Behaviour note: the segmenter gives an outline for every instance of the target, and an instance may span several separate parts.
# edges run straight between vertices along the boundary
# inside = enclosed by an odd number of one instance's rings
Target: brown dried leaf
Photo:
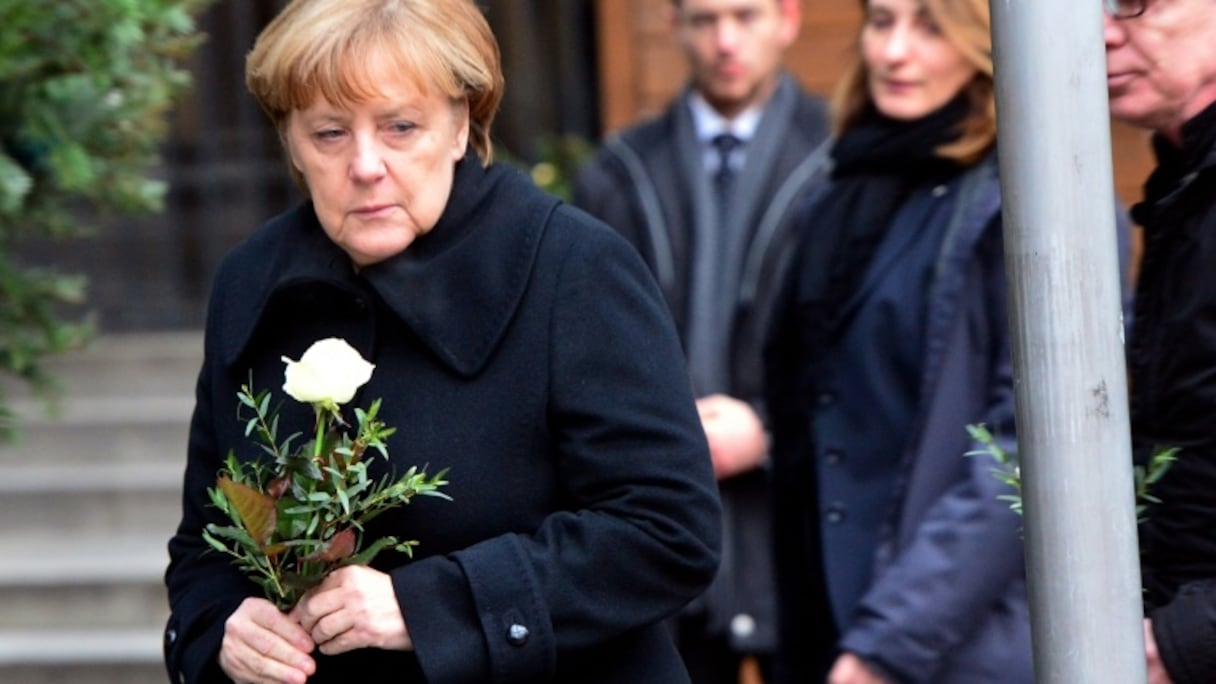
[[[234,481],[227,477],[220,477],[217,484],[234,508],[250,536],[260,545],[265,545],[275,528],[277,515],[275,499],[246,485]]]
[[[270,482],[267,488],[267,494],[276,500],[281,498],[287,491],[291,484],[291,479],[289,474],[275,479]]]
[[[347,528],[335,534],[322,550],[307,557],[304,561],[313,561],[334,562],[345,558],[355,553],[356,535],[353,528]]]

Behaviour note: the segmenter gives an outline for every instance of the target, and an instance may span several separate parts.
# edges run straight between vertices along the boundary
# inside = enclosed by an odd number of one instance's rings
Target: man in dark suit
[[[675,623],[682,653],[695,684],[737,683],[742,659],[756,655],[763,665],[775,646],[775,603],[772,579],[768,485],[765,468],[767,439],[762,412],[761,351],[773,299],[787,261],[795,209],[807,186],[823,171],[823,153],[815,153],[828,134],[826,108],[822,100],[805,92],[782,68],[783,55],[796,38],[801,24],[800,0],[674,0],[669,7],[670,26],[691,70],[688,85],[661,114],[612,136],[578,176],[573,202],[612,225],[636,246],[656,276],[679,327],[724,506],[724,545],[721,569],[709,592],[689,606]]]

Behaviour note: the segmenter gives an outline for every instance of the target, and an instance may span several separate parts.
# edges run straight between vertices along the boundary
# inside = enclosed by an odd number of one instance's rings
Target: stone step
[[[6,526],[0,537],[0,548],[20,550],[0,555],[0,587],[27,589],[78,585],[160,583],[168,561],[167,545],[170,535],[146,535],[123,533],[105,537],[95,536],[75,537],[65,540],[53,538],[27,530],[15,530]]]
[[[0,518],[8,530],[34,531],[70,538],[82,535],[98,535],[102,538],[119,534],[141,534],[168,539],[181,515],[180,490],[183,466],[172,463],[111,464],[97,463],[69,466],[39,463],[35,465],[7,465],[0,469]]]
[[[145,662],[159,656],[159,634],[168,618],[169,608],[162,577],[168,563],[167,538],[126,536],[104,539],[95,537],[61,540],[6,532],[0,538],[3,548],[21,549],[21,554],[0,555],[0,610],[0,667],[64,663]],[[11,682],[1,674],[0,682]]]
[[[0,668],[29,668],[50,666],[81,667],[140,665],[159,665],[162,661],[162,628],[131,628],[127,629],[53,629],[0,631]],[[4,669],[0,669],[0,681],[17,683],[26,681],[4,676]],[[162,681],[166,674],[161,666]]]
[[[158,418],[136,411],[129,411],[123,422],[81,421],[53,423],[27,423],[21,426],[21,433],[16,442],[9,444],[0,444],[0,473],[15,465],[38,463],[74,467],[101,463],[124,464],[176,464],[180,472],[184,469],[188,436],[188,413],[184,416],[179,412],[171,417]],[[155,410],[163,409],[163,404],[150,406]],[[178,401],[180,409],[187,410],[184,402]]]
[[[101,664],[87,663],[70,665],[64,664],[0,666],[0,682],[7,684],[165,684],[169,679],[162,663],[159,658],[154,662],[141,663]]]
[[[158,576],[154,581],[134,582],[84,582],[74,578],[71,584],[0,587],[0,596],[5,609],[0,612],[0,633],[71,628],[102,631],[163,628],[169,614],[166,589]]]
[[[160,333],[100,335],[80,349],[45,358],[41,363],[48,375],[57,380],[65,397],[123,396],[170,394],[178,393],[192,396],[195,382],[202,359],[202,333],[198,331]],[[13,398],[30,397],[26,384],[10,380],[5,381],[5,388]]]

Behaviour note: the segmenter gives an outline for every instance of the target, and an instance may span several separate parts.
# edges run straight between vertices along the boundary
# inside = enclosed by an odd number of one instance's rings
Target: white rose
[[[282,360],[286,365],[284,391],[293,398],[304,403],[329,405],[333,407],[350,401],[358,388],[369,380],[375,366],[363,359],[359,353],[344,340],[337,338],[327,338],[316,342],[307,349],[298,362],[284,356]]]

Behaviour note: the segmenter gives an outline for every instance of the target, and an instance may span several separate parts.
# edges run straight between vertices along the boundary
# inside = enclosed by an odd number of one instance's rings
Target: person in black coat
[[[1216,50],[1216,4],[1209,0],[1107,0],[1104,24],[1110,106],[1113,117],[1154,132],[1153,147],[1159,164],[1145,184],[1144,200],[1133,207],[1132,216],[1144,229],[1145,245],[1136,292],[1134,324],[1128,356],[1132,441],[1135,458],[1143,465],[1157,447],[1178,447],[1177,458],[1149,491],[1157,501],[1148,504],[1140,532],[1148,680],[1150,684],[1198,684],[1216,681],[1216,431],[1211,418],[1216,414],[1216,285],[1211,273],[1216,265]]]
[[[292,171],[310,199],[264,225],[226,257],[214,279],[185,470],[182,520],[169,545],[168,589],[171,611],[165,634],[165,659],[173,682],[347,682],[669,684],[689,679],[662,621],[704,590],[717,569],[721,515],[708,454],[675,331],[653,279],[630,246],[605,225],[541,192],[522,173],[490,163],[489,128],[503,88],[497,47],[482,15],[471,0],[295,0],[264,30],[248,59],[247,82],[281,134]],[[366,538],[391,535],[420,541],[413,558],[384,551],[368,566],[341,567],[285,614],[223,554],[208,551],[202,533],[208,523],[226,524],[207,496],[230,449],[241,462],[264,458],[236,416],[237,391],[250,378],[280,401],[281,356],[296,357],[316,339],[342,337],[377,367],[352,404],[383,398],[380,418],[398,430],[390,439],[391,460],[371,466],[375,478],[416,464],[447,471],[449,501],[424,496],[367,524]],[[312,408],[283,401],[281,435],[310,429]]]
[[[674,621],[682,654],[696,684],[737,684],[742,660],[755,656],[764,671],[776,647],[776,605],[771,552],[770,487],[763,399],[761,348],[778,286],[792,250],[794,209],[805,188],[822,178],[826,155],[816,152],[828,136],[827,105],[821,97],[805,91],[781,64],[801,25],[800,0],[672,0],[668,5],[670,26],[691,73],[687,84],[660,115],[640,122],[610,137],[578,176],[572,201],[621,232],[639,251],[659,282],[684,344],[719,484],[724,513],[723,563],[710,589]]]

